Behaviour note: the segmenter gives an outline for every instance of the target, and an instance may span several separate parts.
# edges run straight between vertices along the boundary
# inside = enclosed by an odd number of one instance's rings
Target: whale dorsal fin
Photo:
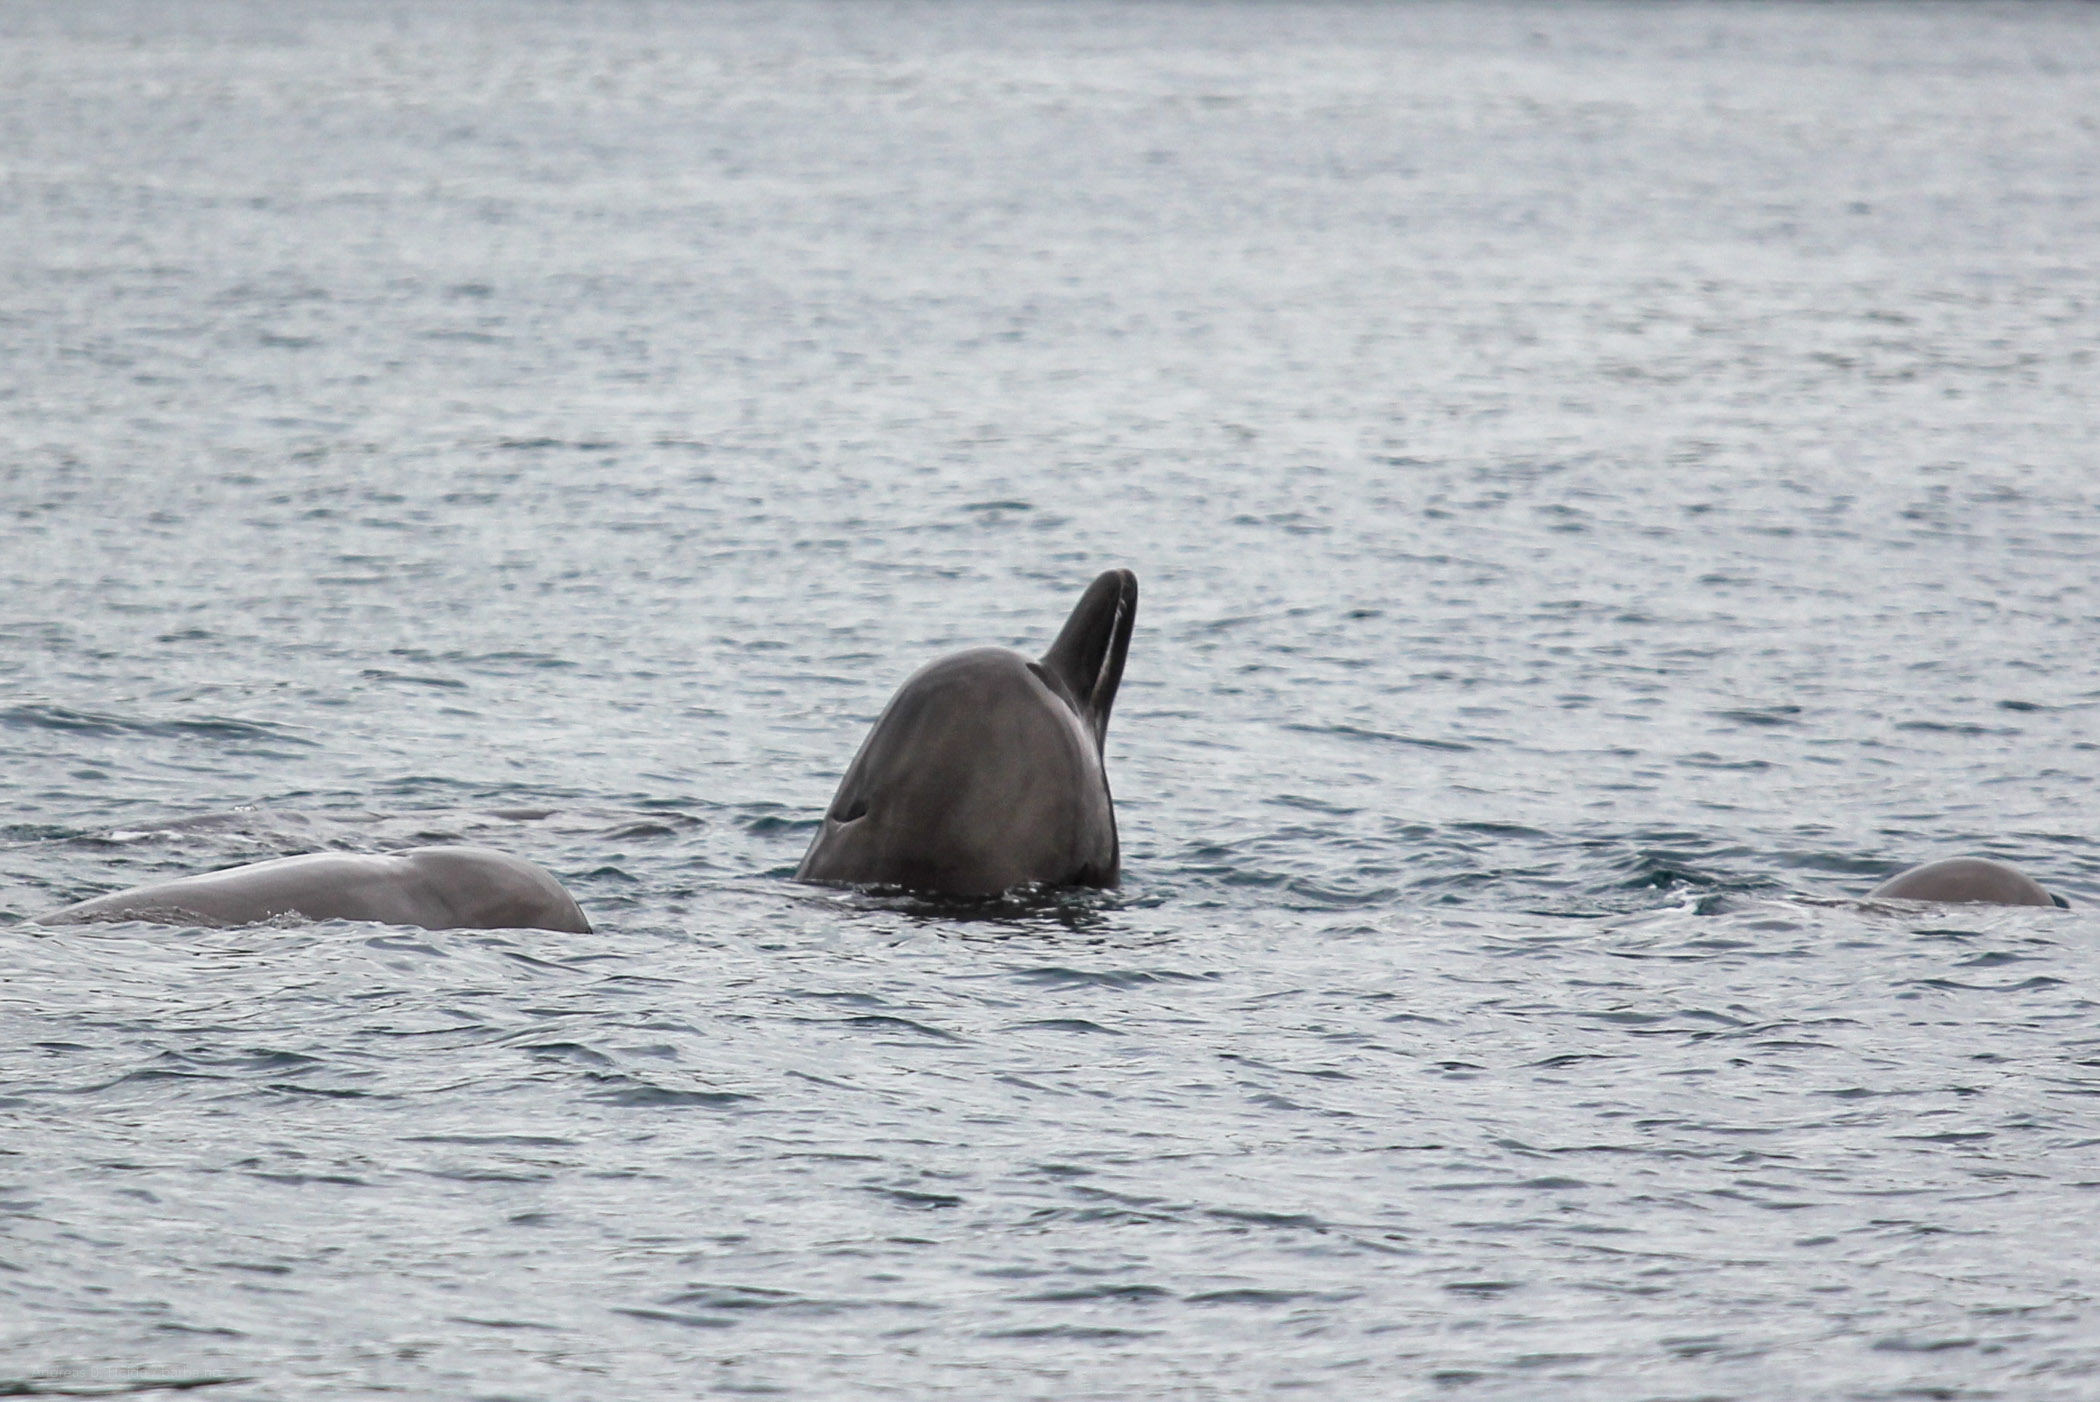
[[[1097,748],[1104,744],[1108,720],[1120,684],[1137,608],[1137,583],[1132,571],[1116,568],[1100,574],[1083,594],[1054,643],[1041,659],[1040,666],[1060,684],[1094,732]]]

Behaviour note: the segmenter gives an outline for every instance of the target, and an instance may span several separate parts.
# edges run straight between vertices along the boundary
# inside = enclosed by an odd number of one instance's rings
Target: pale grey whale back
[[[1870,893],[1871,897],[1952,903],[1978,903],[2037,906],[2068,906],[2068,902],[2053,895],[2024,873],[2007,864],[1984,858],[1958,857],[1931,862],[1899,873],[1880,884]]]
[[[575,901],[552,874],[527,860],[489,849],[464,846],[433,846],[386,854],[316,853],[285,857],[103,895],[34,918],[43,925],[128,921],[207,926],[240,926],[282,918],[365,921],[437,929],[472,928],[532,928],[587,933],[591,927]]]

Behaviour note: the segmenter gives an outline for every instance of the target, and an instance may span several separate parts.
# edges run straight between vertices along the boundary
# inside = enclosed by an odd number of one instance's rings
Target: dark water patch
[[[335,1187],[348,1187],[371,1188],[376,1186],[367,1179],[347,1174],[305,1173],[248,1169],[245,1176],[255,1180],[293,1187],[320,1185]]]
[[[803,1311],[829,1312],[842,1307],[841,1303],[811,1301],[790,1291],[747,1286],[697,1285],[661,1301],[663,1305],[689,1309],[693,1308],[754,1311],[784,1309]]]
[[[843,1019],[839,1025],[872,1031],[898,1031],[941,1042],[960,1043],[968,1040],[956,1034],[907,1018],[887,1015],[867,1014]]]
[[[462,650],[448,650],[430,654],[426,660],[499,675],[513,675],[547,671],[575,671],[580,665],[576,660],[545,652],[509,649],[482,652]]]
[[[1028,1021],[1011,1024],[1009,1030],[1042,1030],[1068,1033],[1119,1036],[1125,1035],[1116,1030],[1085,1019],[1075,1018],[1055,1018]]]
[[[1118,990],[1134,989],[1162,983],[1193,982],[1214,982],[1226,976],[1216,971],[1192,972],[1150,969],[1140,970],[1095,970],[1056,966],[1045,966],[1014,970],[1010,976],[1017,980],[1050,988],[1082,988],[1097,987]]]
[[[233,718],[210,716],[193,719],[159,720],[88,711],[47,704],[26,704],[0,709],[0,727],[28,731],[45,730],[110,738],[176,738],[315,747],[317,743],[268,724]]]
[[[97,1095],[124,1086],[147,1086],[159,1083],[210,1082],[226,1082],[235,1079],[231,1076],[209,1072],[186,1071],[161,1068],[145,1068],[120,1075],[111,1079],[70,1089],[70,1093],[81,1095]]]
[[[703,1315],[686,1312],[637,1307],[612,1306],[612,1313],[644,1321],[671,1324],[690,1329],[715,1330],[734,1328],[740,1322],[735,1316]]]
[[[468,689],[467,683],[454,678],[396,672],[384,669],[368,668],[359,674],[366,681],[448,690],[463,691]]]
[[[1413,736],[1338,723],[1322,725],[1295,722],[1286,724],[1281,728],[1293,732],[1334,736],[1351,740],[1375,742],[1452,752],[1467,752],[1478,748],[1475,744],[1459,741]]]
[[[737,1110],[755,1101],[755,1096],[745,1093],[665,1086],[631,1074],[586,1071],[583,1078],[593,1087],[587,1094],[590,1099],[607,1104],[640,1109],[692,1109]]]
[[[1687,768],[1746,771],[1758,771],[1773,768],[1769,761],[1758,759],[1731,759],[1703,751],[1680,756],[1674,763]]]
[[[1318,798],[1293,794],[1279,794],[1264,801],[1272,806],[1318,813],[1339,818],[1355,816],[1361,809]]]
[[[513,1044],[520,1050],[538,1059],[594,1066],[609,1066],[614,1064],[613,1058],[593,1048],[575,1042],[523,1042]]]
[[[1047,1325],[988,1331],[980,1336],[987,1339],[1034,1342],[1102,1344],[1138,1340],[1156,1336],[1160,1330],[1139,1330],[1102,1326]]]
[[[516,1319],[484,1318],[471,1316],[453,1315],[447,1317],[448,1321],[473,1327],[509,1331],[559,1332],[559,1326],[547,1322]]]
[[[75,829],[64,825],[29,823],[0,824],[0,851],[16,848],[26,849],[57,842],[82,840],[85,836]]]
[[[1331,1068],[1303,1068],[1280,1065],[1233,1053],[1220,1053],[1220,1059],[1225,1061],[1257,1070],[1273,1072],[1280,1074],[1323,1080],[1345,1081],[1352,1079],[1349,1073]]]
[[[1762,707],[1751,707],[1724,709],[1713,713],[1717,718],[1744,725],[1761,728],[1798,725],[1803,708],[1797,705],[1782,705]]]
[[[2040,956],[2018,954],[2005,951],[1984,951],[1957,961],[1953,967],[1961,969],[2001,967],[2008,964],[2032,961]]]
[[[1141,1304],[1171,1298],[1171,1292],[1157,1286],[1137,1283],[1106,1283],[1098,1285],[1050,1291],[1013,1297],[1018,1303],[1093,1303],[1104,1302]]]
[[[796,835],[812,834],[822,826],[823,816],[820,811],[802,815],[790,815],[779,813],[762,813],[743,820],[744,830],[759,838],[790,834]]]
[[[694,827],[702,826],[698,820],[689,820],[684,826],[653,820],[625,824],[606,830],[604,835],[607,840],[616,841],[674,837]]]
[[[1941,991],[2002,993],[2035,991],[2061,986],[2065,981],[2051,976],[2039,975],[2028,979],[2004,984],[1968,983],[1952,979],[1936,978],[1909,981],[1900,986],[1928,988]]]
[[[996,933],[1000,926],[1019,932],[1055,928],[1082,930],[1098,928],[1125,902],[1119,891],[1028,884],[992,896],[968,897],[934,895],[898,887],[875,885],[811,887],[845,895],[847,903],[862,910],[892,913],[927,922],[954,925],[974,934]]]
[[[620,449],[623,445],[615,441],[595,439],[568,440],[551,437],[500,438],[495,445],[504,451],[538,452],[551,450],[590,453],[610,452]]]
[[[254,1377],[234,1375],[216,1375],[195,1377],[155,1377],[103,1384],[23,1377],[9,1378],[0,1375],[0,1397],[47,1397],[92,1398],[137,1396],[157,1392],[188,1393],[216,1387],[244,1385],[256,1381]]]
[[[865,1191],[898,1205],[917,1210],[942,1210],[961,1206],[964,1200],[956,1195],[905,1189],[870,1186]]]
[[[503,1134],[487,1135],[467,1134],[426,1134],[403,1136],[401,1142],[462,1145],[472,1147],[494,1147],[567,1148],[575,1146],[576,1140],[560,1136]]]
[[[1289,897],[1288,908],[1300,910],[1345,910],[1383,907],[1390,903],[1397,888],[1385,886],[1373,886],[1357,889],[1337,884],[1328,884],[1298,876],[1282,883],[1281,892]]]
[[[314,1086],[283,1082],[271,1082],[264,1088],[279,1094],[295,1097],[308,1097],[325,1100],[359,1100],[390,1099],[395,1097],[382,1096],[370,1091],[348,1088]]]
[[[1214,1208],[1205,1210],[1205,1215],[1213,1219],[1242,1226],[1326,1232],[1329,1226],[1310,1214],[1273,1212],[1245,1209]]]
[[[556,1175],[549,1172],[522,1173],[483,1169],[422,1169],[424,1176],[442,1180],[469,1183],[529,1184],[553,1181]]]
[[[1684,855],[1664,852],[1644,851],[1629,856],[1616,863],[1624,874],[1617,884],[1623,889],[1669,891],[1684,887],[1705,888],[1721,884],[1720,878],[1697,868]]]
[[[1526,842],[1533,842],[1554,840],[1548,833],[1532,827],[1509,823],[1477,822],[1459,822],[1448,825],[1448,831],[1471,834],[1497,839],[1509,839]]]
[[[851,1005],[873,1007],[887,1006],[885,1000],[876,995],[863,992],[847,990],[817,990],[793,989],[788,992],[788,996],[796,998],[808,998],[822,1001],[843,1003]]]

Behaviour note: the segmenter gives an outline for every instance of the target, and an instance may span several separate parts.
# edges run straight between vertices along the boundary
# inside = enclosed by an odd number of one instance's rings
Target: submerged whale
[[[1984,858],[1960,857],[1937,861],[1909,869],[1881,883],[1870,893],[1870,897],[1950,903],[1982,903],[2036,906],[2069,906],[2062,897],[2053,895],[2019,870],[2003,863]]]
[[[311,921],[351,920],[435,929],[528,928],[587,933],[591,927],[575,901],[551,874],[531,862],[489,849],[464,846],[432,846],[388,854],[317,853],[280,858],[113,893],[36,917],[36,923],[48,925],[127,921],[221,927],[255,924],[286,916]]]
[[[1105,734],[1134,624],[1138,587],[1131,571],[1103,572],[1087,589],[1049,650],[1036,662],[1003,648],[974,648],[939,659],[914,672],[891,699],[844,775],[796,876],[803,881],[886,885],[951,896],[988,896],[1025,883],[1113,887],[1120,877],[1120,848],[1104,761]]]

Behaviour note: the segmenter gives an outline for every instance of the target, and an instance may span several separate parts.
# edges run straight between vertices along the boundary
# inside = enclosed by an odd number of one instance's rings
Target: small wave
[[[1317,1292],[1268,1289],[1247,1287],[1192,1294],[1185,1297],[1186,1304],[1202,1306],[1241,1305],[1268,1306],[1296,1303],[1305,1300],[1331,1301],[1341,1297]]]
[[[1679,756],[1674,762],[1680,767],[1694,769],[1746,771],[1752,772],[1770,769],[1774,766],[1768,761],[1760,759],[1730,759],[1708,752],[1702,751]]]
[[[630,1085],[594,1093],[592,1098],[604,1103],[630,1107],[733,1109],[754,1100],[753,1096],[741,1093],[676,1089],[634,1080]]]
[[[737,1320],[730,1318],[648,1308],[613,1306],[611,1312],[628,1317],[648,1321],[675,1324],[683,1327],[699,1329],[725,1329],[735,1327]]]
[[[509,451],[534,451],[563,450],[581,452],[599,452],[612,451],[623,447],[619,443],[603,440],[580,440],[574,441],[544,436],[523,438],[502,438],[497,441],[497,448]]]
[[[785,833],[803,834],[813,832],[822,825],[822,815],[792,816],[776,813],[764,813],[745,819],[743,825],[745,831],[755,836],[767,837]]]
[[[679,835],[679,829],[667,823],[654,820],[645,820],[629,823],[606,830],[603,836],[608,840],[631,840],[639,838],[673,837]]]
[[[262,742],[316,748],[316,743],[269,724],[228,717],[207,716],[191,719],[153,720],[107,713],[82,711],[51,704],[26,704],[0,709],[0,727],[23,730],[50,730],[110,737],[143,736]]]
[[[1712,713],[1716,718],[1754,727],[1774,727],[1795,725],[1803,710],[1800,706],[1783,704],[1764,707],[1750,707],[1720,710]]]
[[[1057,965],[1015,970],[1011,976],[1022,981],[1057,988],[1101,987],[1121,990],[1159,983],[1185,981],[1213,981],[1223,976],[1214,972],[1186,972],[1171,970],[1087,970]]]
[[[1979,737],[1988,735],[2005,736],[2018,735],[2019,731],[2012,727],[1993,727],[1970,722],[1948,722],[1922,720],[1897,722],[1893,728],[1900,731],[1945,734],[1967,737]]]
[[[814,1301],[790,1291],[739,1285],[704,1285],[694,1287],[664,1299],[661,1304],[687,1309],[696,1308],[725,1310],[815,1309],[826,1313],[841,1306],[835,1303]]]
[[[1250,1209],[1214,1208],[1206,1210],[1206,1215],[1214,1219],[1245,1225],[1305,1230],[1320,1232],[1328,1230],[1328,1224],[1309,1214],[1301,1213],[1284,1213]]]
[[[1029,929],[1048,925],[1077,930],[1096,927],[1125,903],[1125,896],[1113,889],[1051,886],[1031,882],[988,897],[941,896],[889,886],[861,886],[831,888],[834,901],[842,891],[847,902],[873,910],[885,910],[919,919],[966,926],[992,924]]]
[[[871,1030],[906,1031],[918,1036],[949,1042],[962,1042],[966,1039],[955,1034],[911,1019],[883,1014],[864,1014],[844,1019],[843,1025]]]
[[[109,1398],[164,1392],[193,1392],[211,1388],[248,1384],[256,1381],[254,1377],[235,1375],[180,1376],[159,1378],[144,1378],[112,1383],[77,1383],[62,1379],[10,1378],[0,1374],[0,1397]]]
[[[1096,1343],[1136,1340],[1154,1336],[1160,1331],[1153,1330],[1137,1330],[1109,1327],[1090,1327],[1063,1325],[1054,1325],[985,1332],[983,1338],[1023,1341],[1062,1341]]]
[[[1113,1036],[1125,1035],[1120,1032],[1085,1019],[1073,1018],[1053,1018],[1027,1021],[1010,1025],[1013,1030],[1030,1029]]]
[[[363,680],[440,689],[465,691],[469,684],[454,678],[403,673],[384,669],[368,668],[361,671],[360,675]]]
[[[1302,733],[1331,735],[1346,739],[1378,742],[1453,752],[1469,752],[1479,747],[1471,743],[1415,736],[1375,730],[1344,724],[1317,725],[1302,723],[1288,723],[1283,726],[1284,730]]]
[[[2061,986],[2066,980],[2049,976],[2036,976],[2029,979],[2001,984],[1969,983],[1951,979],[1933,978],[1914,981],[1909,986],[1934,989],[1940,991],[2002,993],[2031,991]]]
[[[1134,1283],[1118,1283],[1049,1291],[1014,1297],[1019,1303],[1089,1303],[1105,1301],[1113,1302],[1139,1303],[1170,1298],[1172,1292],[1157,1286]]]
[[[865,1191],[900,1205],[921,1210],[941,1210],[960,1206],[964,1200],[958,1195],[924,1192],[916,1190],[870,1186]]]

